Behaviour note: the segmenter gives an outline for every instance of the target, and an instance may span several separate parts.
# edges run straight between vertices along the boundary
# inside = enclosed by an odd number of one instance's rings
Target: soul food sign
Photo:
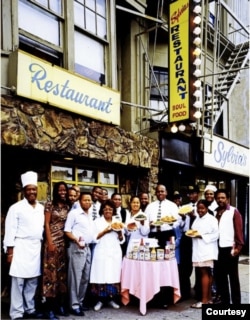
[[[175,122],[187,119],[189,118],[189,0],[178,0],[170,3],[169,18],[169,122]]]
[[[16,91],[18,95],[53,105],[66,110],[92,118],[101,120],[113,124],[120,125],[120,96],[119,92],[101,86],[86,79],[80,77],[67,71],[19,50],[11,54],[9,66],[9,73],[10,85],[16,86]]]

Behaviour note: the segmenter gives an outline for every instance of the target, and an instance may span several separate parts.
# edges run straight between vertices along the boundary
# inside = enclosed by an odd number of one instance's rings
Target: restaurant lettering
[[[234,146],[230,146],[228,150],[225,149],[225,146],[223,142],[221,141],[220,141],[217,146],[217,148],[214,152],[214,158],[217,163],[219,163],[222,168],[227,164],[232,164],[242,166],[246,166],[247,158],[245,154],[240,154],[237,150],[236,151]]]
[[[169,122],[176,122],[181,120],[185,120],[189,118],[189,85],[190,81],[189,76],[189,53],[190,49],[189,32],[189,1],[185,0],[178,0],[170,3],[169,10],[169,55],[168,53],[169,61]]]
[[[182,98],[180,99],[185,99],[185,97],[187,93],[187,85],[184,76],[185,76],[185,72],[183,66],[183,60],[181,43],[179,29],[179,25],[177,25],[171,28],[171,35],[173,46],[174,47],[173,51],[175,55],[174,66],[175,64],[175,78],[177,79],[176,88],[178,95]]]
[[[48,79],[46,70],[40,64],[36,63],[29,64],[29,71],[33,74],[31,80],[36,85],[38,89],[47,93],[51,93],[55,96],[59,96],[64,99],[69,100],[84,106],[92,108],[105,113],[111,113],[112,100],[110,97],[107,101],[103,101],[85,94],[82,92],[76,91],[75,89],[70,87],[70,82],[71,81],[67,80],[63,83],[56,83]]]
[[[188,9],[189,5],[189,3],[185,3],[187,4],[182,5],[182,7],[177,10],[172,14],[171,19],[171,24],[178,23],[179,23],[179,19],[184,12]]]

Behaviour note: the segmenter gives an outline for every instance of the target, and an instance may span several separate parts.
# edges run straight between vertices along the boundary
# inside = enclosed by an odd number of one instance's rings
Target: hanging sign
[[[189,0],[178,0],[176,1],[172,1],[169,6],[169,105],[169,122],[175,122],[189,119],[189,47]]]
[[[74,74],[68,71],[22,51],[18,50],[10,56],[9,71],[10,86],[15,86],[17,95],[52,105],[71,112],[83,115],[88,117],[117,125],[120,125],[120,93],[109,88],[102,86]]]

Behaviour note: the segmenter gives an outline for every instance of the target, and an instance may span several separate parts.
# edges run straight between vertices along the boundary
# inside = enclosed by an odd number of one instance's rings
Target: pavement
[[[197,301],[190,299],[176,304],[169,307],[167,310],[150,308],[147,309],[147,314],[143,316],[140,314],[138,306],[134,306],[130,305],[126,306],[121,306],[121,308],[117,310],[113,309],[109,307],[106,307],[97,312],[92,310],[86,311],[84,317],[78,317],[71,315],[68,317],[60,317],[60,319],[71,320],[90,319],[90,320],[94,319],[105,320],[105,319],[112,320],[112,319],[117,320],[124,319],[128,320],[131,319],[136,320],[140,319],[151,320],[165,320],[169,319],[174,320],[201,320],[201,309],[194,309],[190,308],[190,305]],[[241,256],[239,263],[239,270],[241,289],[242,304],[250,304],[250,295],[249,260],[249,256]],[[1,306],[1,319],[9,319],[8,312],[9,305],[8,303],[8,299],[2,297]],[[191,280],[193,286],[194,282],[194,274],[192,274]]]

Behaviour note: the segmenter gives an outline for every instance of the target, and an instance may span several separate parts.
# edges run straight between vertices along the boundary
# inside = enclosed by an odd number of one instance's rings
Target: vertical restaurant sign
[[[189,0],[177,0],[171,2],[169,6],[169,76],[169,122],[174,122],[189,119]]]
[[[29,54],[18,50],[13,53],[10,57],[9,72],[10,85],[16,87],[17,95],[58,107],[65,110],[91,118],[118,125],[120,125],[120,93],[114,90],[99,85],[93,82],[76,75],[68,71]]]

